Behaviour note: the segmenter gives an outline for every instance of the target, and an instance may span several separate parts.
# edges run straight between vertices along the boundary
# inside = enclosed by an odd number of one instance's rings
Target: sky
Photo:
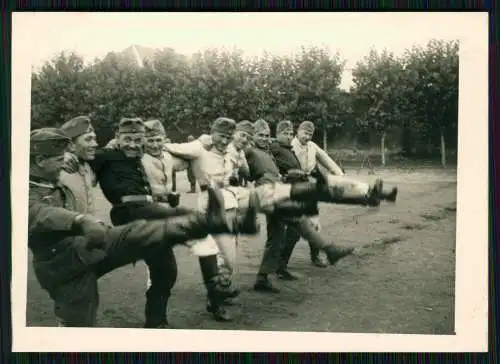
[[[352,82],[349,70],[373,48],[379,50],[385,48],[399,55],[414,44],[425,45],[430,39],[459,40],[467,30],[461,20],[473,14],[467,13],[212,13],[90,13],[21,13],[16,15],[30,18],[29,25],[16,30],[14,21],[13,36],[19,35],[31,40],[29,52],[33,67],[37,68],[60,51],[74,51],[84,57],[85,61],[90,61],[111,51],[120,51],[133,44],[137,44],[156,48],[171,47],[177,52],[188,55],[210,47],[238,47],[248,56],[259,56],[265,51],[276,54],[287,54],[295,52],[302,46],[316,45],[326,47],[333,52],[338,51],[347,64],[341,87],[348,88]]]

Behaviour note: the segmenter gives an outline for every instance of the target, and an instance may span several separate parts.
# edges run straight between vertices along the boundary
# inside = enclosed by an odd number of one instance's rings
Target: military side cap
[[[90,118],[86,116],[78,116],[73,118],[65,123],[61,126],[61,130],[70,138],[76,138],[84,134],[89,133],[94,131]]]
[[[244,120],[236,124],[236,131],[240,131],[245,132],[249,134],[253,134],[254,132],[254,128],[253,124],[249,121],[248,120]]]
[[[279,122],[276,127],[276,134],[279,134],[286,131],[292,131],[293,133],[293,125],[291,121],[287,120],[283,120]]]
[[[145,126],[143,120],[140,118],[122,118],[119,123],[118,126],[118,132],[121,133],[144,133],[145,131]]]
[[[299,125],[298,130],[302,130],[301,129],[309,132],[314,133],[315,128],[314,124],[310,121],[304,121]]]
[[[213,131],[222,133],[227,134],[233,134],[235,130],[236,124],[236,122],[232,119],[225,117],[219,117],[212,123],[211,130]]]
[[[154,136],[165,135],[165,129],[162,122],[159,120],[155,119],[153,120],[149,120],[145,122],[144,123],[145,128],[146,136]]]
[[[61,129],[55,128],[43,128],[34,130],[30,134],[30,154],[33,155],[56,156],[61,155],[65,152],[71,140]]]
[[[267,122],[263,119],[259,119],[254,123],[253,128],[254,126],[254,133],[265,132],[270,132],[270,128]]]

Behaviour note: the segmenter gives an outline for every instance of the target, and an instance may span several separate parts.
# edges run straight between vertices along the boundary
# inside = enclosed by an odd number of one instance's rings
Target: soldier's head
[[[301,144],[305,145],[306,144],[311,140],[314,134],[315,128],[314,124],[310,121],[303,121],[299,126],[297,130],[297,138]]]
[[[231,142],[236,126],[236,122],[232,119],[225,117],[219,117],[212,123],[211,128],[211,132],[213,147],[220,152],[225,153],[230,142]]]
[[[66,152],[71,141],[62,130],[55,128],[44,128],[33,130],[30,134],[30,175],[41,177],[51,182],[55,183],[58,181],[60,173],[64,165],[64,153]]]
[[[195,139],[193,135],[189,135],[187,138],[187,141],[190,142],[194,141]]]
[[[145,128],[144,123],[141,118],[122,118],[119,123],[116,135],[117,144],[120,150],[122,150],[127,157],[132,158],[140,157],[143,153],[143,151],[145,140]]]
[[[145,153],[149,154],[156,157],[161,155],[163,147],[165,143],[165,139],[166,135],[164,127],[160,120],[154,119],[156,120],[149,120],[144,123],[145,127],[145,147],[144,149]]]
[[[237,150],[241,150],[245,149],[248,145],[254,133],[254,128],[252,123],[247,120],[239,122],[236,126],[235,131],[233,137],[233,144]]]
[[[276,138],[279,143],[285,145],[290,145],[292,140],[294,136],[293,125],[291,121],[287,120],[282,120],[277,124],[276,131]]]
[[[96,138],[96,134],[92,125],[90,118],[86,116],[78,116],[68,121],[61,126],[61,130],[72,140],[69,146],[69,150],[73,153],[77,155],[77,157],[85,161],[94,160],[97,147],[98,146]]]
[[[271,133],[270,128],[268,124],[265,120],[261,119],[258,119],[254,124],[254,131],[253,140],[255,144],[258,148],[264,149],[268,147],[270,142]]]

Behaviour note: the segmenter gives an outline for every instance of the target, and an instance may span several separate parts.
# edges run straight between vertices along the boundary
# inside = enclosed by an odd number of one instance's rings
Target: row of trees
[[[237,120],[264,118],[274,126],[279,120],[289,119],[297,123],[304,120],[314,121],[318,129],[317,140],[324,145],[380,146],[384,165],[386,148],[398,149],[408,156],[441,153],[444,164],[445,144],[455,150],[457,141],[458,99],[458,42],[431,41],[424,47],[413,47],[398,57],[387,51],[372,51],[362,60],[358,62],[352,71],[354,85],[349,92],[339,88],[345,65],[339,54],[331,54],[325,49],[313,47],[292,55],[280,57],[267,54],[259,58],[246,59],[240,50],[226,51],[210,50],[187,57],[169,49],[160,50],[150,59],[139,66],[137,60],[113,52],[87,66],[77,54],[59,54],[32,75],[32,128],[59,124],[78,114],[91,114],[102,144],[110,139],[117,121],[123,116],[153,117],[163,119],[170,138],[183,141],[190,133],[196,135],[207,130],[211,121],[224,114]]]

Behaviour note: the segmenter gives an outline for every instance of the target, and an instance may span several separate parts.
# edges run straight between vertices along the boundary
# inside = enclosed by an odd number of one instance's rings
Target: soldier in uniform
[[[172,175],[172,171],[178,171],[187,169],[190,164],[189,162],[172,156],[171,154],[164,150],[165,130],[160,120],[150,120],[145,122],[146,133],[145,134],[145,152],[142,158],[143,165],[152,189],[152,194],[161,200],[161,196],[168,196],[172,194],[171,189],[172,183],[168,177]],[[232,289],[226,273],[220,270],[220,263],[219,266],[219,272],[220,282],[223,286],[228,298],[233,298],[239,294],[238,290]],[[213,303],[209,298],[210,311],[215,319],[221,321],[227,321],[231,318],[222,305],[213,309]],[[208,258],[203,250],[192,249],[192,251],[198,258],[203,272],[208,260],[214,262],[218,260],[211,253]]]
[[[270,145],[270,151],[274,157],[280,173],[285,179],[290,171],[300,171],[301,167],[300,163],[293,151],[291,147],[291,141],[293,137],[293,124],[287,120],[283,120],[278,123],[276,129],[276,139]],[[283,244],[283,264],[278,273],[278,277],[286,279],[294,279],[294,277],[287,269],[287,264],[294,246],[300,239],[300,234],[293,226],[293,224],[288,224],[285,229],[285,236]],[[323,268],[328,265],[320,251],[308,241],[310,249],[310,257],[312,262],[315,266]],[[312,215],[310,218],[314,226],[317,226],[319,232],[319,219],[315,219]],[[307,176],[303,176],[300,180],[308,181]]]
[[[96,175],[97,179],[106,198],[113,206],[110,212],[111,221],[115,225],[121,225],[140,219],[154,219],[163,218],[174,215],[181,215],[191,212],[187,209],[177,207],[173,209],[165,206],[164,201],[175,207],[179,202],[177,194],[158,195],[152,196],[152,188],[143,165],[143,152],[145,127],[143,121],[139,118],[123,118],[119,124],[116,138],[118,149],[110,149],[97,152],[93,161],[88,162]],[[165,314],[171,290],[176,281],[177,267],[174,254],[171,249],[165,248],[161,253],[145,260],[150,274],[151,284],[146,293],[146,327],[152,327],[165,326]],[[202,274],[209,298],[215,307],[220,307],[223,300],[232,294],[222,286],[217,264],[217,247],[209,246],[198,243],[191,249],[200,251],[200,262]],[[239,226],[241,221],[244,226],[245,216],[234,216],[230,226]]]
[[[71,140],[69,147],[69,151],[77,157],[77,164],[75,173],[69,173],[63,169],[60,176],[60,182],[72,191],[75,196],[77,204],[77,211],[84,213],[95,214],[95,204],[93,194],[93,190],[97,185],[96,177],[87,161],[93,160],[98,146],[96,139],[96,135],[92,126],[90,120],[87,116],[80,116],[70,120],[62,125],[61,129]]]
[[[190,240],[203,238],[209,233],[229,233],[231,229],[224,212],[222,196],[214,189],[210,189],[207,213],[193,213],[149,221],[141,220],[118,227],[111,227],[89,214],[83,214],[77,211],[77,202],[73,193],[58,181],[65,159],[64,154],[71,140],[58,128],[45,128],[32,131],[30,135],[30,160],[28,245],[33,254],[33,263],[35,275],[42,288],[47,291],[54,302],[54,310],[61,326],[80,327],[92,327],[96,325],[96,313],[99,301],[98,287],[97,282],[100,277],[122,266],[157,255],[166,247],[170,248],[176,244],[188,244]]]
[[[254,143],[255,147],[247,148],[245,153],[250,169],[250,180],[255,182],[256,187],[268,184],[281,184],[287,186],[291,186],[290,195],[291,202],[302,201],[302,205],[295,208],[291,205],[289,210],[285,209],[279,209],[266,213],[267,233],[266,247],[254,288],[258,291],[278,293],[279,289],[269,280],[269,275],[277,272],[280,267],[285,227],[289,219],[293,218],[294,227],[299,230],[302,236],[318,249],[324,251],[330,264],[334,264],[340,259],[352,253],[353,249],[338,247],[331,243],[327,243],[315,229],[309,216],[313,216],[318,214],[316,202],[320,201],[324,202],[344,204],[352,204],[364,206],[380,206],[380,192],[383,187],[383,181],[379,180],[367,190],[356,194],[344,195],[345,182],[341,181],[327,185],[310,182],[293,180],[283,183],[281,174],[274,158],[269,149],[270,135],[270,128],[265,120],[259,119],[254,124]]]
[[[344,186],[344,193],[346,197],[351,196],[355,197],[362,193],[368,193],[370,186],[366,183],[351,179],[346,176],[341,168],[330,158],[328,154],[312,141],[315,129],[314,124],[310,121],[304,121],[299,126],[297,130],[297,136],[291,141],[292,149],[298,158],[301,165],[301,169],[308,175],[314,175],[316,178],[329,185],[334,185],[341,182]],[[395,202],[397,197],[398,191],[397,187],[387,188],[389,187],[383,186],[380,197],[384,201]]]

